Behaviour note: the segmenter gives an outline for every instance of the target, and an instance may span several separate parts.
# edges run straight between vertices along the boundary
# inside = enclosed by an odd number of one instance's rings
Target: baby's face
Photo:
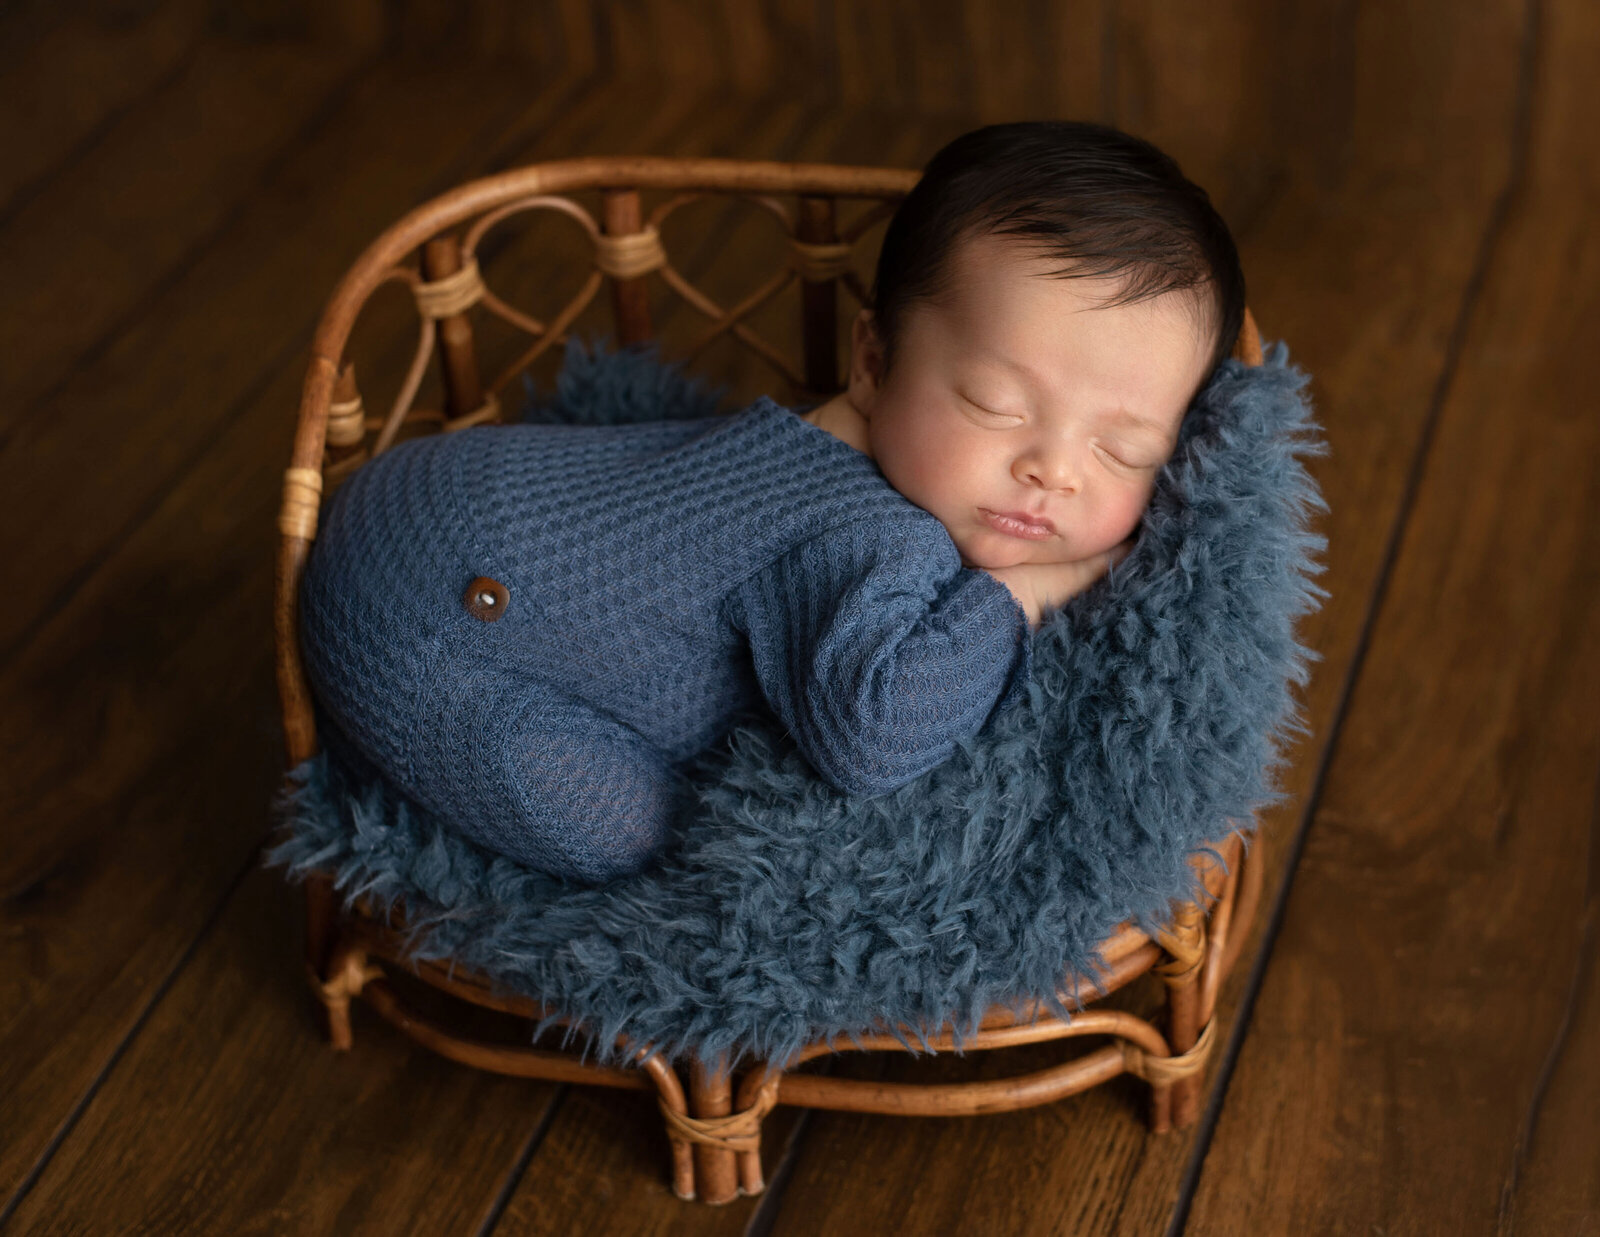
[[[866,418],[872,453],[891,486],[942,521],[968,566],[994,568],[1085,559],[1111,549],[1130,535],[1141,518],[1159,471],[1174,447],[1180,422],[1205,373],[1211,348],[1179,292],[1112,309],[1098,305],[1115,287],[1100,279],[1048,277],[1055,264],[1011,238],[984,236],[965,242],[952,257],[948,290],[939,300],[907,307],[892,371],[880,382],[872,372],[871,344],[854,365],[849,398]]]

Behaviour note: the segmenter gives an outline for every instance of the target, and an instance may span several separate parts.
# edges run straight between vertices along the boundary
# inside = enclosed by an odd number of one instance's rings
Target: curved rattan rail
[[[316,735],[296,630],[298,590],[326,488],[393,443],[406,425],[448,431],[499,419],[501,391],[550,348],[608,284],[616,334],[623,344],[651,339],[650,279],[654,279],[707,318],[687,360],[724,335],[751,349],[792,385],[822,395],[838,389],[837,305],[841,290],[863,305],[868,297],[850,262],[855,248],[915,182],[918,173],[896,169],[705,159],[595,157],[540,164],[470,182],[409,212],[371,243],[337,285],[315,331],[280,514],[275,607],[276,670],[290,767],[316,753]],[[530,1020],[551,1013],[536,1001],[497,992],[486,978],[456,967],[408,960],[402,923],[383,921],[360,904],[342,911],[326,877],[307,882],[307,968],[334,1047],[350,1047],[349,1003],[357,996],[407,1035],[451,1060],[507,1074],[656,1091],[672,1149],[674,1190],[716,1203],[763,1189],[759,1152],[760,1119],[776,1104],[912,1115],[954,1115],[1002,1111],[1051,1102],[1128,1072],[1151,1084],[1151,1127],[1157,1133],[1195,1120],[1201,1076],[1215,1037],[1213,1014],[1220,983],[1235,962],[1260,898],[1261,870],[1232,833],[1218,844],[1226,866],[1197,855],[1208,903],[1179,906],[1168,928],[1153,938],[1126,924],[1101,944],[1103,971],[1062,981],[1063,1001],[1098,999],[1154,969],[1167,987],[1165,1029],[1127,1012],[1085,1009],[1063,1023],[1042,1006],[992,1009],[961,1050],[989,1050],[1093,1034],[1112,1042],[1043,1070],[1006,1079],[944,1084],[884,1083],[789,1071],[809,1060],[839,1050],[953,1050],[958,1042],[950,1027],[922,1043],[909,1029],[887,1027],[849,1043],[814,1043],[781,1069],[764,1062],[690,1063],[687,1093],[678,1073],[645,1045],[624,1045],[633,1066],[605,1069],[562,1051],[484,1042],[458,1034],[409,1006],[374,959],[408,970],[441,993]],[[789,259],[731,307],[718,304],[675,266],[661,237],[661,224],[686,203],[709,193],[747,200],[785,234]],[[535,212],[553,212],[572,222],[592,251],[592,268],[579,291],[546,322],[510,304],[489,288],[476,258],[487,232]],[[420,323],[416,350],[395,402],[382,416],[368,416],[345,353],[357,318],[373,293],[392,281],[410,288]],[[527,347],[487,385],[479,379],[472,312],[489,313],[530,338]],[[800,290],[800,363],[750,328],[750,314],[792,285]],[[413,407],[427,368],[438,360],[446,406],[437,412]],[[1260,338],[1248,313],[1234,355],[1260,364]],[[868,203],[848,225],[837,224],[841,198]],[[599,191],[599,218],[571,194]],[[645,213],[645,191],[666,195]]]

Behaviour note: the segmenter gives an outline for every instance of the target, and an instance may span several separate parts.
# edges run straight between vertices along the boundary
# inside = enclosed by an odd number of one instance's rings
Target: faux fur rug
[[[283,831],[266,859],[295,875],[330,872],[346,899],[403,900],[417,957],[454,959],[587,1024],[597,1057],[613,1061],[620,1032],[666,1055],[786,1060],[804,1044],[905,1024],[919,1039],[950,1023],[965,1036],[990,1005],[1038,997],[1066,1016],[1054,995],[1065,974],[1089,972],[1097,943],[1126,918],[1153,927],[1195,884],[1187,856],[1273,800],[1279,746],[1299,729],[1291,685],[1304,684],[1310,654],[1296,642],[1294,622],[1320,603],[1316,557],[1325,543],[1307,525],[1324,504],[1303,462],[1324,450],[1304,396],[1307,379],[1277,343],[1258,369],[1227,361],[1190,410],[1177,451],[1161,476],[1133,554],[1035,633],[1032,686],[953,759],[890,796],[851,800],[815,778],[776,722],[752,716],[697,766],[697,799],[657,868],[595,889],[570,886],[480,850],[393,792],[323,731],[330,750],[295,769],[277,807]],[[529,414],[583,422],[706,414],[717,397],[644,352],[570,349],[556,394]]]

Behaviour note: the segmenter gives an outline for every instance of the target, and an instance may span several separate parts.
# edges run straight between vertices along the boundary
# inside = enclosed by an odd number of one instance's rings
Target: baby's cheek
[[[938,504],[951,486],[950,454],[945,440],[940,434],[927,432],[916,413],[898,407],[879,411],[874,432],[874,445],[878,464],[892,485],[911,500],[925,506]]]
[[[1117,495],[1100,510],[1090,532],[1094,542],[1089,553],[1099,553],[1111,549],[1128,538],[1137,528],[1148,499],[1142,491],[1128,491]]]
[[[968,508],[977,504],[987,491],[982,484],[982,469],[974,451],[961,449],[963,444],[947,438],[925,437],[903,450],[910,482],[927,501],[926,506],[942,515],[948,508],[951,515],[965,515]]]

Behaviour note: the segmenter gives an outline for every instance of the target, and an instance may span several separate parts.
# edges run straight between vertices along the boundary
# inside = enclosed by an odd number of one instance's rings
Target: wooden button
[[[491,622],[498,620],[504,612],[509,601],[509,593],[505,586],[496,580],[486,577],[478,577],[471,582],[464,596],[464,603],[468,612],[482,621]]]

